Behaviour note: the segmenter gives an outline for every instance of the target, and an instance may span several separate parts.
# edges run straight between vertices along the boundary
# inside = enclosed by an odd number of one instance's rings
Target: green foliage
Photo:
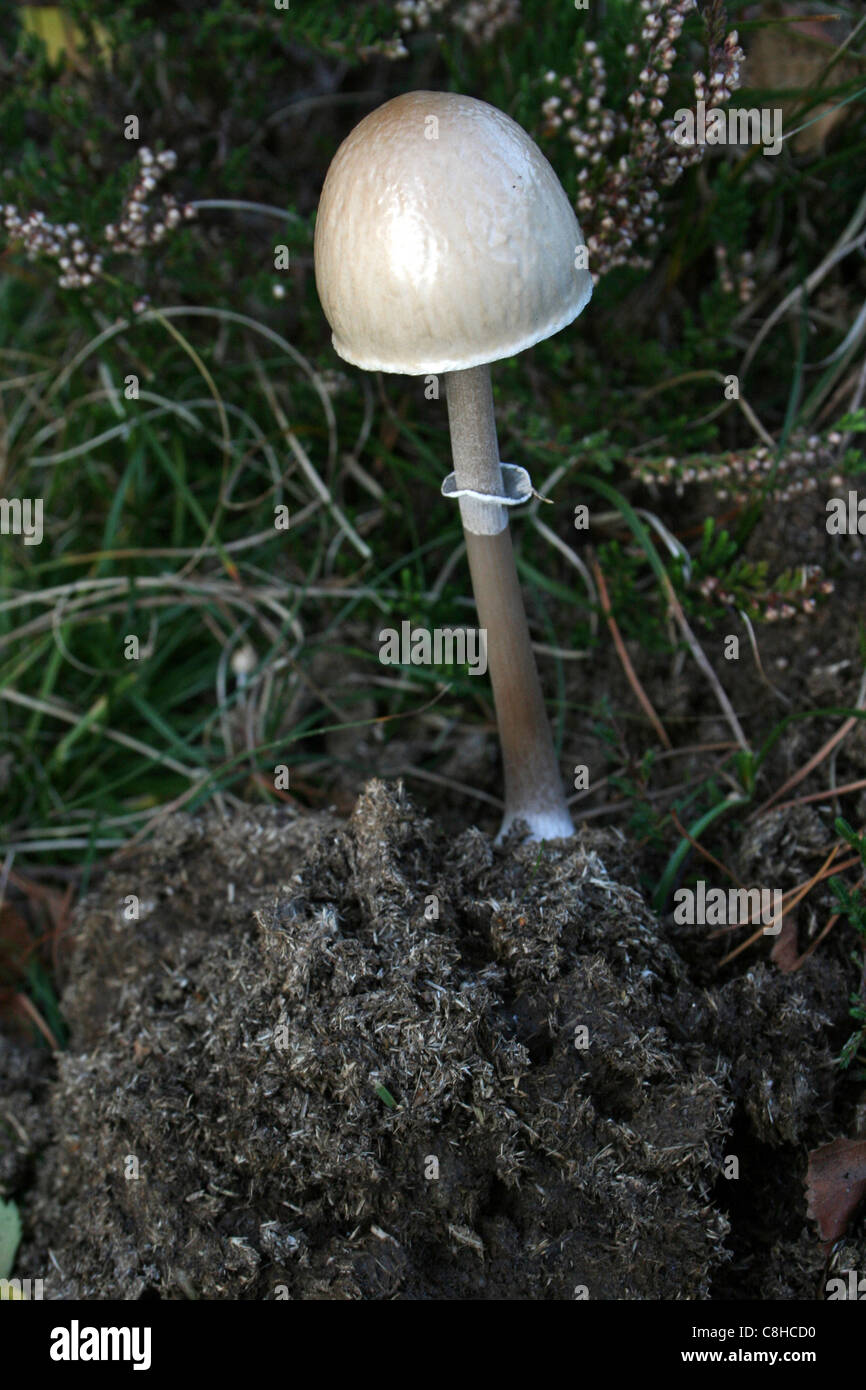
[[[866,901],[861,886],[853,889],[841,879],[834,876],[829,885],[837,901],[840,915],[845,916],[861,939],[859,951],[852,952],[852,959],[861,971],[861,980],[866,982]],[[851,994],[849,1014],[856,1027],[843,1047],[837,1062],[841,1069],[847,1070],[856,1062],[862,1070],[854,1074],[857,1080],[866,1080],[866,985],[861,985],[861,992]],[[846,820],[838,817],[835,822],[836,831],[860,857],[862,865],[866,868],[866,835],[856,832]]]
[[[397,1109],[397,1103],[389,1090],[382,1084],[377,1084],[375,1087],[376,1094],[383,1103],[390,1109]]]
[[[10,1278],[21,1234],[21,1222],[16,1204],[11,1201],[6,1202],[0,1199],[0,1279]]]

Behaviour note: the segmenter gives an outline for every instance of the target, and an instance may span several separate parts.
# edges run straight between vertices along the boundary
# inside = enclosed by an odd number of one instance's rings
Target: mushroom
[[[500,463],[489,366],[556,333],[578,316],[593,293],[582,234],[570,203],[549,162],[517,122],[488,103],[461,94],[416,91],[392,99],[365,117],[341,144],[328,170],[317,213],[314,256],[317,290],[339,356],[364,370],[431,376],[444,373],[454,471],[443,483],[443,494],[459,500],[479,624],[486,634],[488,661],[504,765],[505,805],[499,840],[517,820],[525,822],[533,840],[567,837],[574,833],[560,777],[519,586],[508,522],[508,507],[527,500],[533,491],[525,470]]]

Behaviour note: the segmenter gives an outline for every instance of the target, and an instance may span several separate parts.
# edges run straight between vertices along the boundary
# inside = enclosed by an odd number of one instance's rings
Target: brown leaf
[[[9,903],[0,904],[0,984],[16,984],[25,974],[27,961],[33,949],[33,942],[24,917]]]
[[[781,931],[773,946],[770,957],[782,973],[791,973],[797,970],[803,962],[799,953],[796,914],[792,912],[783,916]]]
[[[866,1193],[866,1139],[839,1138],[810,1152],[806,1184],[808,1201],[807,1212],[817,1223],[820,1234],[828,1248],[843,1235],[854,1212]]]

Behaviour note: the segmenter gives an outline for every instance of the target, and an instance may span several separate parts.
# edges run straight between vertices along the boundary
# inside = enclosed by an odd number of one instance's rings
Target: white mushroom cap
[[[579,315],[593,293],[590,271],[575,266],[577,248],[585,245],[574,211],[553,169],[535,143],[515,121],[488,103],[459,94],[421,91],[401,95],[373,111],[345,139],[331,163],[321,195],[315,231],[315,273],[318,292],[337,354],[360,368],[416,375],[460,370],[506,358],[559,331]]]

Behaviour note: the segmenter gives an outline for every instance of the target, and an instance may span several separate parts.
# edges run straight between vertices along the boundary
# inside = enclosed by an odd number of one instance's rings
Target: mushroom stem
[[[479,625],[487,634],[487,656],[502,750],[505,790],[505,813],[497,839],[501,839],[517,819],[529,824],[531,840],[569,837],[575,832],[566,802],[533,652],[514,558],[506,508],[471,498],[459,499]],[[497,497],[504,495],[489,367],[485,365],[446,374],[445,384],[456,487]]]

